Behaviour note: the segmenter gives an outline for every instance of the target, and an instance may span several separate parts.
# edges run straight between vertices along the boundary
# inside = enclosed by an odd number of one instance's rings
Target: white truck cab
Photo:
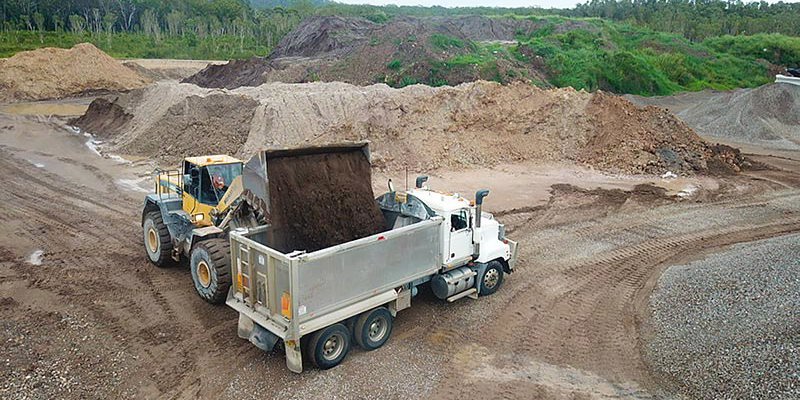
[[[414,196],[430,208],[435,214],[444,218],[442,226],[443,231],[441,237],[442,261],[446,270],[458,267],[470,262],[487,263],[493,260],[501,260],[507,264],[506,260],[513,263],[512,252],[512,245],[505,237],[504,226],[497,221],[491,214],[481,211],[481,204],[475,204],[457,193],[453,194],[438,192],[425,187],[409,190],[407,194]],[[507,272],[511,272],[513,265],[503,265]],[[488,191],[479,191],[484,195],[475,197],[481,201]]]

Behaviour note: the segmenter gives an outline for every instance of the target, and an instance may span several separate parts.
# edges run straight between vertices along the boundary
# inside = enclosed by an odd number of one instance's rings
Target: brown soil
[[[209,151],[226,152],[247,158],[259,149],[272,146],[294,146],[306,143],[319,144],[344,141],[371,140],[374,166],[388,170],[425,170],[458,166],[479,167],[526,160],[577,162],[608,171],[641,174],[662,174],[667,170],[681,175],[709,171],[709,161],[714,163],[714,172],[738,170],[739,158],[721,157],[686,125],[667,112],[653,107],[640,109],[622,98],[602,93],[593,94],[566,89],[545,90],[521,83],[506,85],[484,82],[476,82],[453,87],[432,88],[420,86],[392,89],[384,85],[361,87],[338,83],[288,84],[268,84],[255,88],[240,88],[226,93],[194,86],[159,83],[143,91],[126,95],[115,101],[125,112],[135,116],[129,123],[104,133],[114,138],[107,149],[127,154],[154,156],[168,163],[177,161],[186,154],[200,151],[196,144]],[[81,127],[106,118],[101,111],[109,107],[101,103],[91,107],[86,119],[76,122]],[[236,131],[236,141],[222,138]]]
[[[46,48],[18,53],[10,58],[0,60],[0,102],[9,102],[60,98],[90,93],[125,91],[146,86],[153,81],[123,66],[117,61],[92,45],[87,43],[75,45],[72,49]]]
[[[502,60],[491,68],[481,69],[472,65],[443,68],[435,65],[456,56],[472,52],[468,45],[443,48],[432,45],[431,36],[442,35],[460,40],[464,43],[488,41],[500,42],[514,41],[518,32],[528,33],[544,26],[545,22],[522,19],[471,16],[431,18],[397,17],[383,24],[376,24],[364,19],[333,16],[319,16],[306,19],[294,30],[286,35],[267,58],[254,58],[221,66],[212,66],[183,81],[211,88],[234,88],[242,86],[257,86],[267,82],[299,83],[316,81],[341,82],[363,85],[384,82],[397,85],[404,77],[411,76],[426,81],[446,82],[451,85],[483,79],[500,79],[504,81],[531,79],[546,82],[542,67],[537,69],[536,64],[522,63],[513,60]],[[591,29],[589,24],[567,22],[557,25],[556,30],[565,32],[576,28]],[[400,62],[400,68],[391,69],[387,66],[393,62]]]
[[[647,399],[672,397],[649,374],[641,356],[641,316],[653,283],[668,264],[734,243],[800,231],[800,165],[797,160],[762,157],[761,162],[777,165],[719,179],[726,192],[719,199],[707,202],[678,202],[660,198],[657,190],[645,187],[623,194],[557,186],[546,206],[511,209],[501,192],[523,203],[515,188],[526,181],[527,171],[519,172],[520,179],[491,180],[492,169],[461,171],[485,177],[478,183],[494,190],[487,200],[520,246],[520,256],[515,272],[505,278],[502,288],[491,296],[445,303],[424,289],[412,301],[412,307],[397,314],[391,339],[380,350],[368,352],[353,347],[342,365],[324,372],[309,366],[299,376],[288,371],[282,353],[264,353],[236,335],[237,314],[228,307],[208,305],[196,295],[187,267],[154,268],[144,255],[140,222],[142,193],[123,191],[114,179],[148,171],[90,154],[79,137],[55,123],[0,114],[0,175],[7,177],[0,195],[5,233],[0,236],[0,343],[4,343],[0,368],[0,394],[7,399],[40,398],[189,398],[254,399],[268,397],[317,398],[424,398],[587,399],[602,398]],[[31,252],[44,249],[41,266],[28,263]],[[445,190],[452,185],[443,179],[431,183]],[[29,162],[34,155],[44,168]]]
[[[386,230],[385,221],[374,199],[371,183],[370,163],[362,151],[355,151],[272,158],[268,159],[270,208],[270,222],[278,233],[269,242],[275,248],[286,253],[296,250],[314,251],[368,236]]]

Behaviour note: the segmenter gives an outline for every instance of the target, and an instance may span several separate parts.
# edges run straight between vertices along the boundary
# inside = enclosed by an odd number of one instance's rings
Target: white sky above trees
[[[385,5],[390,4],[414,6],[412,5],[432,6],[437,5],[447,7],[465,7],[484,6],[507,7],[529,7],[534,6],[542,8],[571,8],[578,4],[586,1],[562,0],[547,1],[541,0],[443,0],[334,0],[338,2],[350,4],[362,4]],[[800,0],[782,0],[786,3],[791,3],[800,1]],[[767,3],[776,3],[778,0],[768,0]]]

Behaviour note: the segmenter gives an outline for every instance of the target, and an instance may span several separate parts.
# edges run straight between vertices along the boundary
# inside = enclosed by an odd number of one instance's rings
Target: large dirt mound
[[[800,86],[781,83],[773,83],[754,89],[743,89],[727,92],[708,91],[661,97],[645,98],[630,96],[631,100],[640,104],[651,104],[668,108],[701,134],[742,143],[749,143],[777,148],[800,150]]]
[[[119,115],[133,115],[124,124],[101,134],[113,137],[109,150],[157,157],[167,163],[175,162],[187,154],[228,152],[245,158],[264,147],[330,143],[346,140],[371,140],[374,164],[379,168],[420,170],[464,166],[490,166],[498,163],[528,160],[579,162],[613,172],[661,174],[668,170],[678,173],[736,170],[739,161],[734,151],[720,151],[702,140],[686,125],[664,110],[653,107],[638,108],[621,98],[600,93],[594,94],[567,89],[542,89],[522,83],[507,85],[479,81],[452,87],[433,88],[419,84],[396,90],[382,84],[362,87],[341,83],[286,84],[274,83],[232,90],[206,89],[187,84],[158,83],[141,92],[120,96],[112,106],[101,102],[93,103],[85,116],[74,123],[88,129],[106,113],[119,120]]]
[[[203,87],[230,89],[243,86],[257,86],[266,82],[287,82],[336,81],[364,85],[375,83],[387,83],[397,86],[403,85],[409,77],[422,78],[425,82],[455,84],[483,79],[510,81],[518,79],[535,79],[546,82],[544,75],[530,64],[521,63],[510,57],[479,67],[475,63],[453,62],[457,57],[476,57],[474,42],[499,42],[514,41],[517,34],[528,34],[544,26],[547,22],[527,19],[503,18],[491,18],[480,16],[413,18],[409,17],[397,17],[384,24],[376,24],[364,19],[333,16],[319,16],[306,19],[298,27],[283,38],[268,58],[254,58],[221,66],[212,66],[185,80]],[[557,25],[556,30],[576,29],[576,22],[565,22]]]
[[[52,99],[90,93],[125,91],[149,85],[153,81],[138,74],[90,44],[84,43],[76,45],[72,49],[44,48],[32,51],[21,52],[8,59],[0,59],[0,101],[6,102],[32,100]]]

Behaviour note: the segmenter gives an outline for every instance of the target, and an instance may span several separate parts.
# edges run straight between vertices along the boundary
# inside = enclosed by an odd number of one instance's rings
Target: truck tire
[[[155,265],[159,267],[165,267],[174,265],[175,263],[171,257],[173,250],[173,245],[169,231],[163,220],[160,211],[151,211],[145,215],[143,223],[143,232],[144,246],[149,260]]]
[[[197,243],[192,249],[190,260],[190,269],[195,288],[200,297],[212,304],[219,304],[225,301],[229,289],[231,284],[229,244],[227,240],[218,238],[211,238]]]
[[[503,265],[498,261],[494,260],[489,262],[486,269],[480,278],[478,290],[480,296],[487,296],[494,293],[502,286],[504,274],[503,269]]]
[[[313,333],[308,343],[308,348],[307,355],[312,361],[314,365],[323,370],[335,367],[343,361],[350,349],[351,337],[345,325],[338,323]]]
[[[354,337],[357,344],[363,349],[367,351],[371,351],[380,347],[387,341],[390,336],[392,331],[393,319],[389,310],[384,307],[379,307],[360,315],[356,321],[354,329]]]

